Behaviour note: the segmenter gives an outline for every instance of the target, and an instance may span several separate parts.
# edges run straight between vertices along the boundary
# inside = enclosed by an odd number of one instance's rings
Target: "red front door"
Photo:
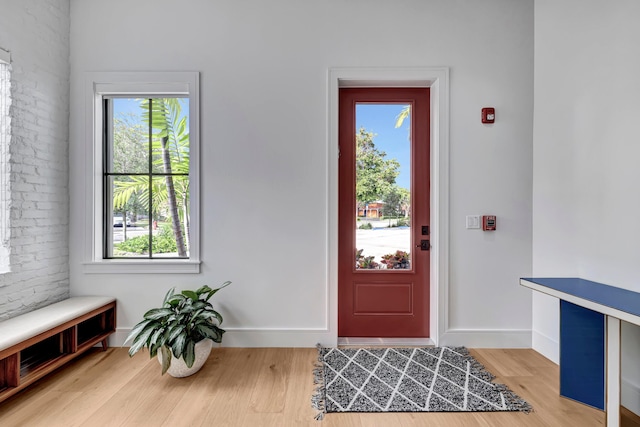
[[[338,332],[340,337],[402,337],[423,338],[429,336],[429,215],[430,211],[429,156],[429,88],[342,88],[339,94],[339,142],[340,148],[339,169]]]

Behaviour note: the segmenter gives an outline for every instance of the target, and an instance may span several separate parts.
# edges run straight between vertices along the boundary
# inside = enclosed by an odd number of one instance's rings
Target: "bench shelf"
[[[27,337],[4,348],[0,347],[0,403],[4,400],[98,344],[101,343],[104,351],[107,347],[107,337],[115,332],[116,318],[116,302],[112,299],[106,299],[111,301],[94,309],[95,301],[91,301],[92,305],[88,311],[71,319],[64,319],[63,323],[58,324],[33,336]],[[21,327],[19,317],[5,322],[13,322],[13,332]],[[65,301],[63,301],[58,309],[52,307],[51,313],[64,310]],[[31,317],[37,319],[38,314],[36,310]],[[73,307],[75,315],[79,307]],[[4,322],[0,324],[0,330],[3,326]],[[28,312],[25,317],[30,316]]]

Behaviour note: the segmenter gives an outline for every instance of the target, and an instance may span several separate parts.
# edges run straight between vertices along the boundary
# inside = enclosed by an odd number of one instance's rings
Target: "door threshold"
[[[382,346],[386,347],[401,346],[435,346],[435,342],[429,338],[377,338],[365,337],[361,338],[357,337],[338,337],[338,346]]]

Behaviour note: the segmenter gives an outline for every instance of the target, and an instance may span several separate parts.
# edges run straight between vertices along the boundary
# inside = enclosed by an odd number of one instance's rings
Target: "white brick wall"
[[[9,245],[10,273],[0,274],[0,321],[68,297],[69,291],[69,196],[68,185],[69,83],[69,0],[3,0],[0,15],[0,47],[11,52],[12,64],[11,90],[12,94],[11,117],[12,134],[9,163],[11,194]]]

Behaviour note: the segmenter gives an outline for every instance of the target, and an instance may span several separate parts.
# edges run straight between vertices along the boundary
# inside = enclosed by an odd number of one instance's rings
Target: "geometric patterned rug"
[[[314,372],[314,381],[319,385],[312,399],[313,407],[320,411],[316,419],[322,419],[324,413],[339,412],[404,412],[517,411],[530,412],[532,407],[504,385],[492,383],[494,376],[490,373],[462,347],[398,348],[319,348],[318,364]]]

